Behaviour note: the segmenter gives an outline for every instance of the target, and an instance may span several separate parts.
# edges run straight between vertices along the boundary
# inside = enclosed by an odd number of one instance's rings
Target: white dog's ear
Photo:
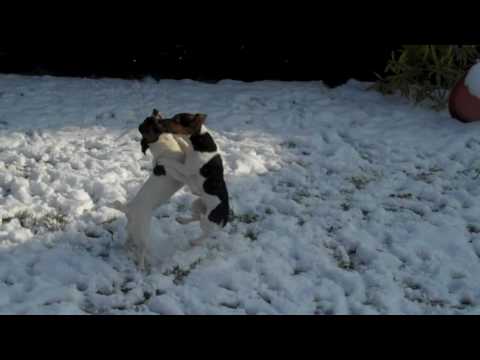
[[[162,117],[158,110],[154,108],[152,112],[152,117],[156,118],[157,119],[162,119]]]

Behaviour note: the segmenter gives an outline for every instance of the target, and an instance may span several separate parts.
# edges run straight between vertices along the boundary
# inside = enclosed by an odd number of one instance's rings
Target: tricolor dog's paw
[[[189,241],[192,246],[198,246],[205,242],[208,238],[209,236],[204,234],[204,235],[201,236],[195,239]]]

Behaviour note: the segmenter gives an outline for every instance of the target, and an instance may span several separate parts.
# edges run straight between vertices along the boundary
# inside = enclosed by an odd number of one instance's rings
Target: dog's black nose
[[[138,128],[139,132],[143,133],[143,128],[144,130],[143,124],[140,124]]]

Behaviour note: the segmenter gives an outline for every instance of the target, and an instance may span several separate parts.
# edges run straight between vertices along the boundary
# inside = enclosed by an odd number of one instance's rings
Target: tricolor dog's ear
[[[200,131],[201,126],[205,123],[207,116],[206,114],[197,113],[196,115],[195,113],[193,120],[194,128],[198,131]]]
[[[197,121],[199,121],[203,124],[206,120],[207,116],[206,114],[198,113],[194,115],[194,119]]]
[[[158,110],[154,108],[152,112],[152,115],[151,116],[157,119],[162,119],[162,117]]]

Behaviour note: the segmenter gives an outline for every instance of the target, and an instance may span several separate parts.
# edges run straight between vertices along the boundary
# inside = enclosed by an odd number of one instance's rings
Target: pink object
[[[468,89],[465,85],[465,75],[459,80],[452,90],[449,97],[449,110],[452,117],[460,121],[465,123],[477,121],[480,121],[480,98],[475,96],[470,93]]]

